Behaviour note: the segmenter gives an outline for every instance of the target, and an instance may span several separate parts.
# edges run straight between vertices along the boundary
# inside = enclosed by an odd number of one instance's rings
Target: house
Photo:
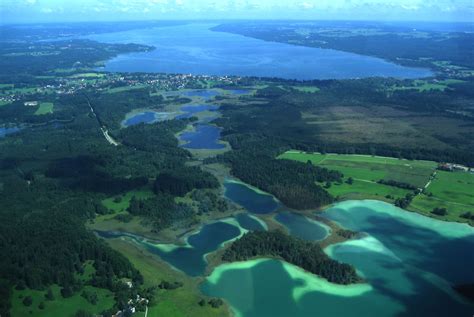
[[[38,101],[26,101],[28,102],[24,102],[24,106],[30,107],[34,107],[38,106]]]

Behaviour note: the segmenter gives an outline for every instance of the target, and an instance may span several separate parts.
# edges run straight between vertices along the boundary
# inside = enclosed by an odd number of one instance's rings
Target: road
[[[114,146],[116,146],[120,145],[120,143],[110,136],[108,129],[103,125],[102,124],[97,115],[88,97],[86,95],[87,102],[92,113],[97,120],[99,124],[100,128],[101,131],[108,143]]]

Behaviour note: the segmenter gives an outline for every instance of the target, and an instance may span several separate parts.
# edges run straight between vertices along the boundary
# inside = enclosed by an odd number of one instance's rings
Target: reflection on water
[[[218,143],[220,136],[221,129],[215,126],[207,124],[199,124],[195,126],[195,131],[185,132],[180,135],[180,140],[187,142],[181,146],[188,149],[221,149],[225,148],[225,144]]]
[[[277,209],[279,205],[275,198],[271,195],[257,190],[245,184],[236,181],[228,180],[224,183],[225,189],[225,197],[240,205],[250,212],[257,214],[264,214],[273,212]]]
[[[328,236],[330,232],[330,228],[323,224],[319,222],[309,218],[302,215],[297,214],[289,212],[278,213],[275,217],[275,220],[284,225],[288,230],[291,235],[299,238],[304,240],[313,241],[323,240]]]
[[[242,76],[275,77],[304,80],[313,79],[337,79],[358,78],[379,76],[384,77],[412,78],[427,77],[433,75],[429,70],[406,67],[394,64],[377,58],[339,51],[299,46],[260,40],[239,35],[222,32],[214,32],[208,29],[214,26],[209,24],[189,24],[180,26],[161,28],[138,29],[122,32],[106,33],[92,35],[85,37],[99,42],[118,43],[133,43],[150,45],[157,48],[153,51],[121,55],[106,62],[104,70],[115,72],[147,72],[216,75],[220,76],[233,75]]]

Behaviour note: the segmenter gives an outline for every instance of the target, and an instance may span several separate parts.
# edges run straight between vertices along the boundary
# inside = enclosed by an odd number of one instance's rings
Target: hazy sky
[[[279,0],[100,0],[96,1],[90,0],[0,0],[0,18],[2,23],[20,22],[55,21],[80,21],[178,19],[328,19],[407,20],[474,21],[474,0],[303,0],[297,1]]]

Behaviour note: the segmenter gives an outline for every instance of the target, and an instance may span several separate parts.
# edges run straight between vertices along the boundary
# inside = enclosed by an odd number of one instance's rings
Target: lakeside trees
[[[243,261],[254,257],[263,256],[268,256],[279,257],[288,262],[327,279],[328,281],[339,284],[349,284],[358,282],[360,279],[357,275],[355,269],[351,265],[340,263],[329,258],[323,251],[319,245],[296,238],[277,230],[278,231],[255,231],[247,233],[241,238],[237,240],[226,250],[222,256],[222,260],[231,262],[234,261]]]

